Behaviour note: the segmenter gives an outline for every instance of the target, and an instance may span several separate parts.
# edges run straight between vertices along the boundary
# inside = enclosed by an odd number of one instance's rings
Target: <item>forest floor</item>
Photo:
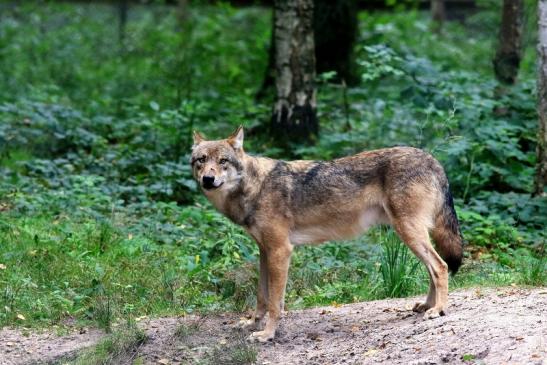
[[[393,299],[290,311],[284,315],[276,339],[266,344],[250,344],[245,339],[249,332],[239,329],[240,315],[232,313],[176,318],[142,319],[137,324],[146,332],[147,340],[113,363],[176,364],[213,363],[218,364],[256,363],[261,364],[337,364],[348,363],[371,364],[381,363],[400,364],[480,363],[491,364],[547,364],[547,288],[507,288],[470,289],[451,292],[449,297],[450,305],[446,316],[424,321],[421,314],[413,313],[410,308],[418,298]],[[28,329],[0,329],[0,364],[66,363],[80,350],[98,342],[105,335],[97,330],[78,330],[62,336],[48,331],[32,333]]]

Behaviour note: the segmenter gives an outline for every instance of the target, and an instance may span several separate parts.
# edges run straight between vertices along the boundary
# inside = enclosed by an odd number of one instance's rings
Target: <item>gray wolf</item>
[[[263,342],[273,339],[284,305],[284,297],[291,253],[295,245],[350,238],[359,235],[373,224],[390,224],[402,240],[426,267],[430,277],[429,291],[425,302],[414,305],[414,311],[425,312],[424,319],[434,318],[444,314],[447,305],[448,287],[448,271],[456,272],[461,264],[463,252],[461,234],[446,175],[440,163],[425,151],[409,147],[396,147],[365,152],[329,161],[283,161],[248,155],[243,150],[244,131],[240,126],[229,138],[221,140],[206,140],[195,131],[191,157],[193,174],[208,200],[229,219],[245,228],[258,245],[260,254],[257,306],[253,317],[245,324],[249,327],[259,325],[268,313],[264,330],[251,333],[250,338]],[[430,234],[436,246],[436,251],[430,241]]]

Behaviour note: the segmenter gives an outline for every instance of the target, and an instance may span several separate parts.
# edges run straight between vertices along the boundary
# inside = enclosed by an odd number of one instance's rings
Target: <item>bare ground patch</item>
[[[339,364],[348,363],[371,364],[381,363],[400,364],[459,364],[463,363],[510,364],[547,364],[547,289],[500,288],[496,289],[472,289],[450,293],[450,306],[447,316],[424,321],[421,314],[415,314],[410,309],[417,298],[395,299],[291,311],[284,316],[276,340],[264,345],[250,344],[244,340],[248,333],[238,329],[240,315],[231,313],[206,317],[162,318],[140,322],[149,339],[127,358],[147,364],[192,364],[197,363],[230,364],[252,363],[265,364]],[[98,330],[81,334],[77,333],[59,337],[47,332],[24,335],[21,330],[3,329],[0,333],[0,364],[23,364],[52,361],[96,342],[102,336]]]

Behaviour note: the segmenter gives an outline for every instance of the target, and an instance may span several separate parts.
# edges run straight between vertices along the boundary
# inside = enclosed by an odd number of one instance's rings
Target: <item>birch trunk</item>
[[[524,14],[523,7],[523,0],[503,0],[502,18],[499,36],[499,43],[497,51],[493,61],[495,74],[499,81],[508,84],[514,84],[516,80],[521,59],[522,47],[522,41],[523,19]]]
[[[271,121],[271,132],[283,141],[306,142],[313,142],[318,134],[318,122],[316,114],[316,91],[314,83],[315,75],[315,52],[313,26],[313,0],[276,0],[274,4],[275,10],[275,46],[276,86],[277,96]]]
[[[534,189],[535,195],[540,195],[544,194],[544,189],[547,182],[547,0],[538,0],[538,64],[537,87],[539,126],[537,152],[537,170]]]

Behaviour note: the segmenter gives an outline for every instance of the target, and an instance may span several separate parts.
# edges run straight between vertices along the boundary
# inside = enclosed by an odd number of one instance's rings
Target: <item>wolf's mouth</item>
[[[214,190],[220,188],[224,183],[225,182],[221,182],[218,186],[216,186],[213,184],[202,185],[202,187],[206,190]]]

